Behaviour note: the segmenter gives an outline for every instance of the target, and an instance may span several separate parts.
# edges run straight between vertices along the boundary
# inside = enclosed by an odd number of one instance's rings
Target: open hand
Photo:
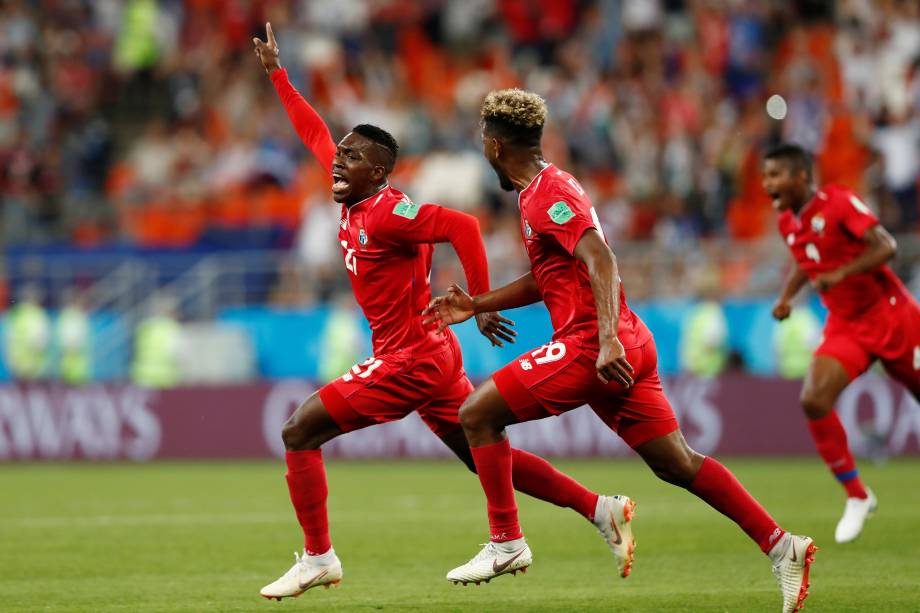
[[[267,73],[270,74],[281,67],[279,59],[279,48],[276,42],[271,25],[268,21],[266,24],[266,32],[267,42],[263,42],[258,38],[253,38],[254,48],[254,52],[260,59]]]
[[[438,331],[443,331],[447,326],[465,321],[474,315],[474,307],[472,297],[456,284],[450,284],[446,295],[436,297],[431,300],[428,306],[421,314],[429,316],[422,321],[426,325],[439,322]]]
[[[625,354],[625,350],[619,340],[615,338],[611,341],[602,343],[599,352],[596,363],[597,375],[600,380],[606,384],[613,380],[626,389],[633,385],[633,378],[634,370],[627,360]]]
[[[514,339],[516,332],[509,327],[514,325],[513,321],[506,318],[497,312],[488,312],[475,315],[480,333],[490,341],[493,346],[503,347],[504,345],[501,340],[511,343],[515,343]]]

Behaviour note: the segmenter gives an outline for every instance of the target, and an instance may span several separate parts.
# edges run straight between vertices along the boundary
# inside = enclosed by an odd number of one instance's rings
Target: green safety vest
[[[789,317],[782,322],[778,322],[774,338],[777,361],[777,370],[782,377],[792,379],[800,379],[805,376],[812,360],[812,354],[819,336],[820,324],[816,316],[809,310],[805,308],[799,308],[793,310]]]
[[[56,326],[56,336],[60,353],[59,376],[63,382],[74,385],[88,382],[91,378],[90,357],[91,345],[90,340],[89,319],[86,313],[80,309],[72,307],[65,307],[59,314]]]
[[[46,374],[48,363],[49,319],[47,313],[41,306],[31,303],[20,303],[9,311],[7,318],[7,330],[6,334],[7,354],[10,370],[15,378],[29,380],[40,378]]]
[[[138,325],[135,335],[134,361],[132,367],[132,379],[138,385],[154,388],[167,388],[176,386],[180,380],[180,373],[176,349],[180,339],[181,327],[178,322],[170,318],[157,316],[146,319]]]
[[[721,305],[714,302],[704,302],[694,307],[685,322],[683,336],[680,349],[682,366],[684,370],[701,377],[711,377],[719,374],[725,367],[728,355],[725,339],[727,324]],[[717,344],[713,343],[713,336],[720,337]]]

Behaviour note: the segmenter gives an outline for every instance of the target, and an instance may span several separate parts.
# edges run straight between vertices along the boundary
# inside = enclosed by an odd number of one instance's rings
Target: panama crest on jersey
[[[825,227],[825,220],[823,216],[819,213],[812,217],[811,222],[811,230],[818,234],[822,234]]]
[[[525,237],[528,239],[532,238],[533,235],[533,231],[527,220],[525,218],[524,223],[524,229]]]
[[[358,239],[359,243],[363,246],[366,246],[368,242],[368,237],[366,233],[364,228],[360,228],[359,231]]]

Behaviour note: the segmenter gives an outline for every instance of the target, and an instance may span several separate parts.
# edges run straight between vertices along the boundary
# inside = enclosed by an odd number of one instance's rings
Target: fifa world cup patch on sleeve
[[[549,208],[548,213],[553,222],[560,225],[565,223],[574,217],[574,213],[565,201],[559,201]]]
[[[415,219],[418,214],[420,207],[421,206],[408,200],[401,200],[393,209],[393,214],[409,219]]]

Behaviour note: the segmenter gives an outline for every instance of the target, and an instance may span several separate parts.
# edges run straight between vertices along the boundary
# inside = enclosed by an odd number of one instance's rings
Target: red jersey
[[[789,209],[781,213],[778,220],[779,230],[797,263],[811,281],[820,274],[834,270],[858,257],[867,248],[862,239],[867,230],[879,223],[877,218],[852,190],[842,186],[828,185],[819,190],[797,215]],[[858,319],[880,304],[902,301],[909,297],[908,291],[887,265],[882,265],[874,270],[850,276],[821,294],[821,298],[831,315],[845,319]]]
[[[598,347],[598,330],[596,306],[586,265],[573,256],[575,247],[586,230],[595,229],[603,235],[595,210],[582,188],[572,176],[549,163],[518,196],[521,215],[521,230],[531,264],[532,272],[549,312],[554,330],[553,340],[563,337],[578,337],[585,346]],[[619,291],[620,314],[617,335],[625,350],[644,345],[652,335],[640,318],[629,309],[622,282]]]
[[[489,290],[486,257],[476,219],[469,215],[431,204],[415,204],[405,195],[387,185],[374,195],[351,206],[342,205],[338,237],[355,297],[371,327],[374,354],[378,356],[403,350],[423,353],[447,342],[451,331],[438,335],[435,326],[423,326],[421,313],[432,299],[429,281],[434,242],[452,242],[466,273],[469,291],[475,295]],[[324,122],[289,82],[286,71],[280,68],[271,74],[271,79],[299,136],[327,171],[331,171],[336,147]]]

